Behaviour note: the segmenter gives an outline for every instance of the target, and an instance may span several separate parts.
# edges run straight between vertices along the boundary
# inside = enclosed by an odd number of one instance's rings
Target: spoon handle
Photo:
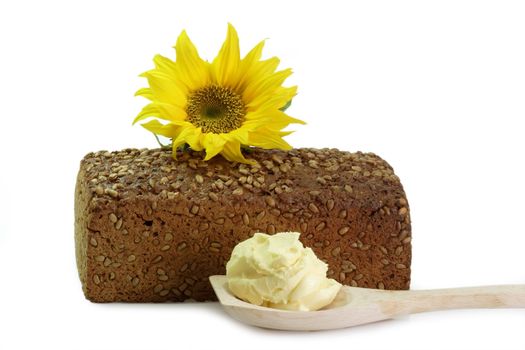
[[[450,309],[475,308],[525,308],[525,285],[497,285],[495,286],[488,286],[444,289],[413,291],[399,291],[393,292],[379,303],[384,313],[392,315],[399,315],[441,310]]]

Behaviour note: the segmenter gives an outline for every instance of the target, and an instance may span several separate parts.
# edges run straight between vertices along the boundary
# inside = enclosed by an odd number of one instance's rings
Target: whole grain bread
[[[411,229],[408,203],[400,181],[386,161],[371,153],[352,153],[331,149],[296,149],[289,151],[255,149],[245,156],[258,162],[254,166],[229,162],[219,156],[205,163],[201,152],[185,151],[174,160],[170,150],[152,149],[127,149],[116,152],[102,151],[88,154],[81,162],[75,193],[75,234],[77,266],[85,297],[93,302],[150,302],[194,300],[216,300],[207,276],[225,273],[225,267],[234,245],[258,232],[273,233],[283,231],[299,231],[304,244],[312,248],[318,257],[329,264],[329,276],[344,284],[362,287],[392,289],[408,289],[410,281]]]

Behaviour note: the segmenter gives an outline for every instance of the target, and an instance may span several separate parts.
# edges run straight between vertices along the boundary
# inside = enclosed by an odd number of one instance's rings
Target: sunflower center
[[[194,125],[202,128],[202,132],[207,133],[227,133],[240,127],[244,119],[246,113],[244,104],[240,96],[229,88],[211,85],[194,91],[188,98],[186,110],[189,121]]]

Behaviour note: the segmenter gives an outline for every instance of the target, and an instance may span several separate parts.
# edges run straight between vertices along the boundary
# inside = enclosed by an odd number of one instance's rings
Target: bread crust
[[[152,149],[127,149],[115,152],[102,151],[86,155],[81,162],[75,193],[75,235],[77,266],[85,297],[93,302],[153,302],[195,300],[216,300],[207,276],[225,273],[225,267],[234,245],[258,232],[272,233],[284,231],[299,231],[304,244],[312,248],[318,257],[329,264],[329,276],[344,284],[371,288],[408,289],[410,284],[411,232],[409,207],[402,185],[389,164],[373,153],[352,153],[331,149],[314,149],[304,148],[287,151],[255,149],[245,155],[258,163],[254,166],[229,162],[219,156],[205,163],[201,152],[186,151],[173,160],[170,150]]]

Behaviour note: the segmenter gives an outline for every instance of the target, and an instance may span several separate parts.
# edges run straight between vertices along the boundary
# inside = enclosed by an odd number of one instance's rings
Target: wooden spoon
[[[469,308],[525,308],[525,285],[509,285],[474,287],[415,291],[392,291],[343,286],[333,302],[326,307],[318,311],[289,311],[257,306],[238,299],[229,291],[226,276],[220,275],[210,276],[211,283],[220,302],[228,314],[239,321],[259,327],[284,330],[308,331],[334,329],[349,327],[394,318],[398,316],[437,310]]]

